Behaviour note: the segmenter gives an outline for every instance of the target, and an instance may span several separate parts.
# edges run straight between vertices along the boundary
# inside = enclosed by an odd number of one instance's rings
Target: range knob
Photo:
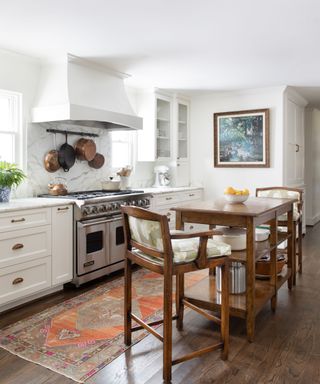
[[[91,211],[90,207],[85,207],[83,210],[83,215],[86,216],[90,214],[91,212]]]
[[[106,206],[105,205],[101,205],[101,207],[100,205],[98,209],[99,211],[100,212],[105,212],[106,210]]]
[[[112,210],[115,210],[119,208],[119,203],[115,202],[111,204]]]
[[[98,207],[97,206],[93,206],[91,209],[91,213],[98,213]]]
[[[133,199],[130,203],[130,205],[136,206],[137,204],[138,203],[134,200]]]

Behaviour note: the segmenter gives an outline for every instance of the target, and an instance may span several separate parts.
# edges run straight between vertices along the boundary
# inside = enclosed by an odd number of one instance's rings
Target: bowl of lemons
[[[241,203],[245,202],[248,198],[250,193],[248,189],[236,189],[232,187],[227,187],[224,192],[224,196],[227,202],[231,204]]]

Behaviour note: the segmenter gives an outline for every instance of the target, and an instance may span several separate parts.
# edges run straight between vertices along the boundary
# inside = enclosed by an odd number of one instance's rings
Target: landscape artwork
[[[260,110],[255,110],[232,112],[214,113],[214,167],[269,167],[269,109],[262,109]]]

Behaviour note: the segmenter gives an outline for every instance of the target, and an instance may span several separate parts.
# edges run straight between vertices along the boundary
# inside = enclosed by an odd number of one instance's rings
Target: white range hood
[[[118,130],[133,130],[142,129],[143,119],[135,115],[127,96],[123,81],[128,75],[111,70],[84,59],[68,54],[65,62],[53,63],[48,63],[42,66],[39,84],[32,113],[32,122],[36,123],[47,122],[69,124],[89,127],[104,128]]]

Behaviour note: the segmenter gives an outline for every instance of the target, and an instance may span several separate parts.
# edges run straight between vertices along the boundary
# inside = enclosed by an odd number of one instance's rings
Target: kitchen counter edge
[[[74,201],[70,199],[60,199],[42,198],[33,198],[13,199],[7,203],[0,203],[0,213],[10,212],[22,210],[41,208],[53,207],[57,206],[61,206],[74,203]]]

